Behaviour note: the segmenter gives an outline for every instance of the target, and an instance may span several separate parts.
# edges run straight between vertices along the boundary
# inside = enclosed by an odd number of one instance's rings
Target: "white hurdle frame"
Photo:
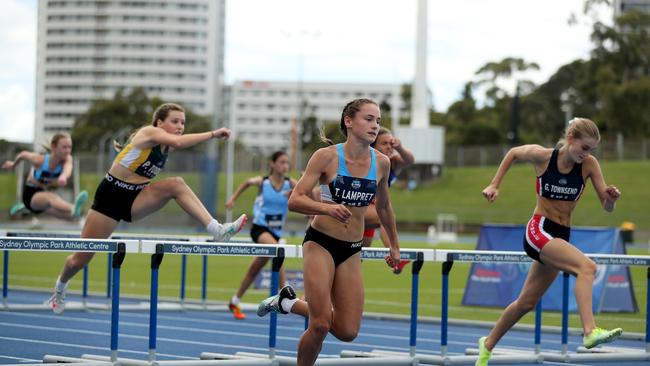
[[[243,243],[188,242],[136,239],[114,240],[38,237],[12,237],[0,236],[0,250],[103,252],[114,252],[127,253],[137,253],[152,254],[152,271],[154,267],[154,256],[159,255],[161,262],[163,254],[226,255],[252,256],[258,250],[264,252],[263,256],[274,257],[274,277],[282,262],[276,263],[275,259],[279,257],[300,258],[302,254],[302,246]],[[391,364],[395,365],[434,364],[451,364],[470,363],[476,361],[476,356],[447,355],[448,290],[448,276],[454,262],[522,263],[532,261],[524,252],[508,251],[478,251],[434,249],[405,249],[401,251],[403,259],[440,262],[443,270],[441,356],[417,355],[413,343],[409,353],[373,351],[354,354],[343,351],[340,359],[318,359],[318,365],[350,364]],[[129,365],[184,365],[188,366],[217,365],[295,365],[295,359],[275,356],[273,321],[270,327],[269,355],[240,353],[229,359],[174,361],[155,361],[155,346],[150,348],[150,360],[117,359],[117,326],[119,307],[119,267],[121,259],[113,260],[113,273],[117,275],[113,290],[112,320],[115,324],[111,331],[111,356],[83,355],[80,359],[65,357],[56,362],[86,362],[82,360]],[[637,350],[627,348],[605,347],[587,351],[579,348],[577,353],[570,353],[564,343],[561,352],[523,352],[496,354],[490,359],[491,364],[552,361],[570,362],[650,360],[650,325],[648,321],[650,309],[650,287],[646,291],[646,348]],[[648,266],[647,281],[650,286],[650,256],[606,254],[586,254],[599,265]],[[377,248],[363,248],[362,259],[383,260],[389,249]],[[54,362],[59,356],[46,356],[47,362]],[[277,282],[273,283],[271,291],[277,291]],[[155,312],[157,307],[152,301],[151,311]],[[206,358],[215,357],[205,353]],[[152,272],[152,294],[154,289]]]
[[[120,268],[126,253],[137,253],[141,250],[139,241],[135,240],[88,239],[66,238],[28,237],[28,238],[2,236],[0,239],[0,250],[11,251],[29,251],[102,252],[114,253],[112,266],[115,279],[113,286],[113,300],[111,308],[110,360],[114,363],[117,357],[119,324],[119,308]]]
[[[592,362],[605,360],[610,361],[623,361],[650,360],[650,303],[650,288],[646,287],[646,294],[647,307],[646,312],[646,350],[631,351],[627,349],[618,349],[618,352],[600,353],[569,353],[566,341],[567,323],[563,322],[562,333],[563,343],[561,352],[542,352],[538,349],[534,350],[530,356],[525,355],[521,352],[509,352],[505,350],[500,350],[501,354],[494,355],[490,360],[490,364],[505,363],[513,363],[514,358],[522,357],[521,362],[525,362],[524,358],[529,357],[531,362],[553,361],[562,362]],[[442,320],[443,333],[441,337],[441,344],[442,358],[438,364],[444,364],[465,363],[471,360],[466,357],[471,357],[475,360],[477,356],[446,356],[446,331],[447,307],[444,303],[447,302],[445,292],[446,286],[445,282],[454,262],[522,263],[531,262],[530,258],[523,252],[509,251],[482,251],[446,250],[436,249],[436,261],[443,263],[443,309]],[[584,253],[598,265],[615,265],[644,266],[648,267],[648,282],[650,286],[650,256],[634,255],[602,254]],[[468,349],[466,353],[477,354],[477,349]]]

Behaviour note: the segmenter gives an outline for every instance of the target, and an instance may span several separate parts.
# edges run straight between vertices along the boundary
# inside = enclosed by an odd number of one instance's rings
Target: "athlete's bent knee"
[[[590,259],[588,259],[580,266],[578,276],[585,276],[593,278],[594,277],[597,270],[597,266],[595,262]]]
[[[344,329],[342,330],[332,331],[332,334],[338,339],[344,342],[352,342],[358,335],[358,329]]]
[[[177,177],[172,177],[171,180],[172,181],[174,186],[179,188],[183,188],[188,186],[184,179],[185,178],[183,178],[179,176],[175,176]]]
[[[326,320],[314,319],[310,319],[309,328],[314,334],[320,337],[325,338],[331,328],[331,326],[330,322]]]

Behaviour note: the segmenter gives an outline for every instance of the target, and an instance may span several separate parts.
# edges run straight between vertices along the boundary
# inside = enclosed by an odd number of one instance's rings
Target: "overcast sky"
[[[415,37],[417,0],[229,0],[227,6],[225,82],[244,79],[293,81],[301,78],[305,81],[401,83],[410,82],[414,74]],[[457,0],[451,1],[429,0],[428,85],[432,92],[434,109],[443,111],[458,98],[465,83],[475,79],[474,72],[487,62],[511,56],[538,63],[542,69],[526,76],[537,82],[543,82],[562,65],[579,58],[587,58],[591,45],[589,35],[591,30],[581,12],[584,0]],[[28,142],[33,140],[34,116],[37,0],[2,0],[3,10],[0,14],[0,81],[0,138]],[[585,21],[573,26],[568,26],[568,19],[573,12]],[[603,10],[600,18],[609,22],[611,12]]]

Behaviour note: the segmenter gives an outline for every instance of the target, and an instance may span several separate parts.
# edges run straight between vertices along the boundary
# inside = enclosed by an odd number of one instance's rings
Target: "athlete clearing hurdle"
[[[501,163],[492,181],[481,193],[490,203],[495,201],[499,194],[498,189],[505,174],[515,161],[526,161],[533,164],[536,174],[537,203],[532,217],[527,225],[523,245],[526,253],[534,260],[518,298],[507,307],[487,337],[479,338],[479,355],[476,365],[487,365],[493,348],[505,333],[524,315],[533,309],[542,296],[551,285],[559,271],[576,275],[575,296],[584,334],[583,343],[586,348],[592,348],[599,344],[612,341],[623,333],[621,328],[607,330],[596,327],[592,309],[592,292],[595,273],[597,268],[595,263],[569,242],[571,215],[585,187],[585,182],[590,179],[604,209],[608,212],[613,211],[621,193],[614,185],[606,185],[597,159],[591,154],[601,139],[596,123],[584,118],[574,118],[569,123],[564,135],[554,150],[537,145],[524,145],[510,149]]]
[[[247,215],[242,215],[233,223],[221,224],[213,217],[182,178],[178,177],[167,178],[151,182],[154,177],[162,171],[169,153],[172,149],[184,149],[215,138],[228,139],[231,130],[224,128],[206,132],[183,135],[185,124],[185,112],[181,106],[171,103],[161,104],[154,112],[151,126],[144,126],[132,134],[125,147],[116,143],[116,148],[119,152],[106,176],[100,183],[96,191],[93,204],[88,214],[81,234],[81,238],[109,238],[121,220],[129,222],[143,218],[163,207],[169,200],[174,199],[183,210],[203,225],[215,241],[227,241],[243,227],[247,219]],[[62,313],[65,305],[65,292],[69,280],[92,259],[94,253],[78,252],[67,257],[63,268],[56,282],[54,292],[48,302],[55,313]]]

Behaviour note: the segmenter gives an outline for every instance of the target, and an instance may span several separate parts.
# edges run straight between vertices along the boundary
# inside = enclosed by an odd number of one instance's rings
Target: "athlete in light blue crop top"
[[[67,202],[57,194],[48,190],[53,187],[61,187],[65,186],[72,173],[72,141],[68,133],[57,133],[52,138],[50,145],[50,153],[44,154],[28,151],[21,151],[13,161],[7,161],[1,166],[6,169],[10,169],[23,160],[29,161],[32,165],[32,170],[22,186],[22,202],[15,204],[10,211],[10,215],[16,215],[23,207],[34,214],[46,213],[62,219],[69,220],[80,218],[82,208],[88,198],[87,191],[81,191],[77,196],[74,203]]]
[[[288,209],[288,201],[291,191],[297,182],[293,179],[286,176],[289,169],[289,158],[285,151],[276,151],[271,156],[269,163],[270,171],[269,175],[264,177],[258,176],[249,179],[239,186],[226,203],[226,208],[232,209],[237,199],[248,187],[255,186],[260,187],[253,205],[253,223],[250,233],[252,239],[255,243],[276,244],[280,241]],[[251,263],[236,293],[232,297],[229,304],[229,308],[235,319],[244,319],[245,315],[239,307],[239,302],[260,271],[268,263],[268,258],[256,257]],[[284,266],[280,270],[280,287],[284,286],[285,280]]]
[[[278,240],[282,235],[283,227],[285,222],[288,209],[288,199],[292,185],[290,180],[287,176],[278,190],[274,187],[269,177],[264,177],[253,207],[253,224],[266,227]]]
[[[322,184],[320,189],[322,202],[332,202],[342,204],[349,206],[362,207],[368,206],[375,198],[377,188],[376,171],[376,153],[374,149],[369,147],[371,155],[371,160],[370,167],[367,174],[364,178],[353,177],[348,170],[345,160],[345,156],[342,144],[336,145],[338,157],[338,166],[337,175],[335,179],[327,184]]]
[[[374,198],[378,214],[390,237],[390,250],[385,262],[392,267],[396,265],[400,258],[395,220],[389,196],[387,181],[391,162],[385,155],[376,153],[370,146],[378,135],[381,112],[376,102],[366,99],[356,99],[346,105],[342,113],[340,127],[347,140],[343,144],[319,149],[311,157],[300,180],[289,199],[289,209],[302,214],[315,216],[303,239],[303,266],[305,293],[308,303],[298,299],[289,285],[283,288],[278,295],[265,299],[258,307],[258,316],[264,316],[270,312],[295,313],[309,318],[309,324],[298,345],[297,358],[300,364],[314,364],[328,332],[343,341],[350,342],[358,335],[363,311],[364,295],[360,256],[364,226],[364,215]],[[318,183],[322,185],[322,200],[316,200],[311,196],[312,190]]]
[[[39,183],[43,185],[48,186],[55,183],[55,182],[61,174],[63,170],[63,166],[62,162],[58,162],[53,169],[50,166],[50,154],[45,154],[44,157],[43,164],[38,167],[34,167],[32,177]],[[30,184],[29,181],[26,183]]]

